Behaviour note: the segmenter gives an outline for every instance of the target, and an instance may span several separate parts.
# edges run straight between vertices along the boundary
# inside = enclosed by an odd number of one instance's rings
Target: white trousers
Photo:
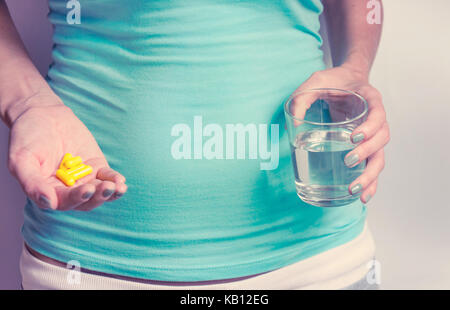
[[[166,285],[138,282],[78,271],[72,269],[54,265],[43,261],[32,255],[24,246],[20,260],[20,268],[23,290],[36,289],[75,290],[79,289],[86,290],[219,290],[245,290],[264,289],[271,290],[332,289],[368,289],[374,286],[369,272],[374,264],[375,252],[375,244],[366,221],[364,229],[361,234],[351,241],[347,243],[298,262],[267,273],[244,279],[225,283],[217,283],[205,285]]]

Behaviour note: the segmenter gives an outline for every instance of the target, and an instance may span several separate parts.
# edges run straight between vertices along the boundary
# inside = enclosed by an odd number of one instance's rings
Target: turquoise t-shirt
[[[53,62],[46,78],[52,88],[92,132],[111,166],[127,178],[128,192],[117,201],[106,203],[90,212],[41,210],[27,199],[23,232],[25,241],[38,252],[61,261],[78,260],[83,268],[119,275],[166,281],[196,281],[232,278],[274,270],[350,241],[362,231],[367,209],[359,200],[341,208],[320,208],[303,203],[296,195],[287,134],[284,128],[283,101],[314,72],[325,68],[321,46],[319,16],[323,8],[320,0],[171,0],[80,0],[80,24],[67,23],[67,0],[49,0],[49,19],[54,26]],[[248,131],[238,138],[241,129]]]

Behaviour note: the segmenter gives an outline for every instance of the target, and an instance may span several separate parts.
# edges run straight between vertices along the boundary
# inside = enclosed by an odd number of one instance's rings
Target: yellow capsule
[[[80,156],[76,156],[66,160],[64,163],[65,168],[69,169],[77,166],[81,164],[82,164],[82,160]]]
[[[91,166],[82,164],[82,168],[77,169],[77,170],[72,172],[70,175],[72,177],[76,180],[80,179],[90,174],[93,170]]]
[[[69,169],[65,169],[65,171],[68,175],[72,175],[77,172],[85,168],[86,166],[86,165],[81,163],[81,164],[78,165]]]
[[[60,164],[59,169],[65,169],[64,165],[66,161],[72,158],[72,154],[70,153],[66,153],[63,158]]]
[[[56,172],[56,177],[60,180],[67,186],[72,186],[75,184],[75,180],[72,176],[68,174],[62,169],[58,169]]]

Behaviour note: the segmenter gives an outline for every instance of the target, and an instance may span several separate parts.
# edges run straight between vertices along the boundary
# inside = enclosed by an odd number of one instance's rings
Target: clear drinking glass
[[[336,207],[345,205],[359,199],[360,192],[352,196],[348,189],[351,182],[361,175],[366,165],[366,160],[351,168],[345,166],[344,157],[358,145],[353,143],[350,137],[353,130],[366,120],[368,112],[368,104],[363,97],[351,91],[328,88],[322,88],[295,92],[289,97],[284,106],[288,134],[294,171],[297,194],[302,200],[312,205],[322,207]]]

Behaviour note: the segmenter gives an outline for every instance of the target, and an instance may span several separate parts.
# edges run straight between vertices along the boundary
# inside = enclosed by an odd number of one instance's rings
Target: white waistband
[[[351,241],[347,243],[298,262],[273,271],[249,278],[232,282],[204,285],[182,286],[175,286],[143,283],[118,279],[110,277],[76,271],[47,263],[42,261],[30,254],[24,245],[20,261],[20,269],[22,277],[22,285],[24,289],[69,289],[74,290],[78,289],[89,290],[157,290],[161,289],[170,290],[194,290],[198,289],[207,290],[223,289],[228,290],[232,289],[239,290],[266,289],[280,290],[303,289],[340,289],[348,286],[364,278],[368,272],[375,254],[375,245],[367,221],[361,234]]]

